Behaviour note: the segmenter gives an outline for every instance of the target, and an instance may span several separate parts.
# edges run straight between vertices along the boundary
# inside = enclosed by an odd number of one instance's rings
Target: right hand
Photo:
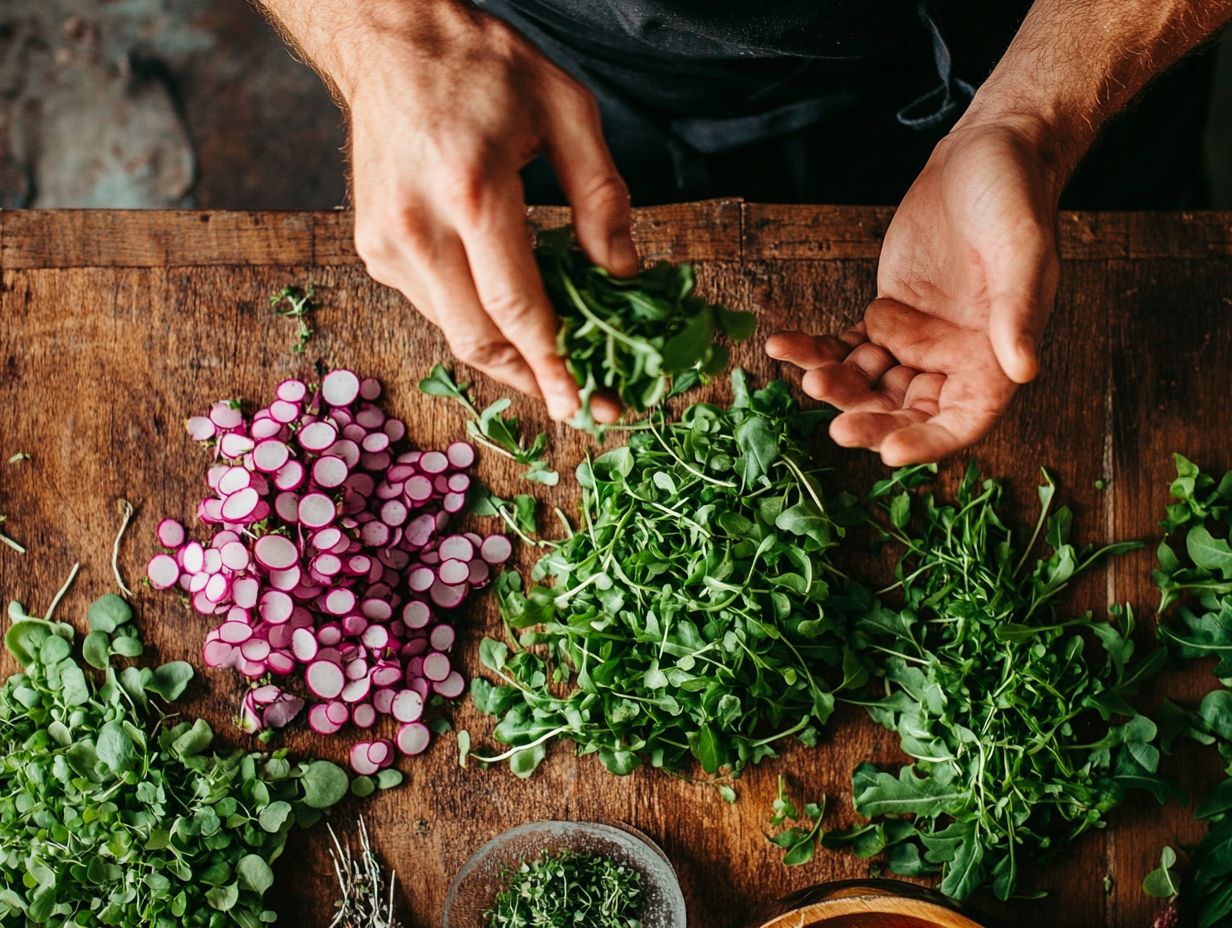
[[[566,419],[579,408],[578,387],[556,350],[557,319],[546,296],[531,249],[519,171],[538,155],[546,155],[570,204],[578,242],[592,260],[619,277],[637,273],[638,261],[630,233],[629,196],[602,137],[598,108],[591,93],[549,61],[517,32],[489,15],[452,0],[386,6],[394,20],[364,23],[361,35],[338,36],[340,74],[330,73],[350,110],[356,248],[373,278],[402,292],[427,319],[441,328],[458,359],[529,395],[543,397],[553,418]],[[620,409],[601,400],[593,411],[598,419],[613,420]]]

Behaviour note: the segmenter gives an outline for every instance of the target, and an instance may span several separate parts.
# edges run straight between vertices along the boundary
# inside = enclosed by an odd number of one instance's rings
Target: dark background
[[[244,0],[4,0],[0,7],[0,207],[185,207],[249,209],[328,208],[345,203],[345,135],[341,117],[313,72],[290,56],[275,33]],[[1165,173],[1200,173],[1191,187],[1199,192],[1180,203],[1164,204],[1150,197],[1151,178],[1099,171],[1100,197],[1074,206],[1210,206],[1232,208],[1232,47],[1227,44],[1188,92],[1211,98],[1205,132],[1187,135],[1185,168],[1163,169]]]

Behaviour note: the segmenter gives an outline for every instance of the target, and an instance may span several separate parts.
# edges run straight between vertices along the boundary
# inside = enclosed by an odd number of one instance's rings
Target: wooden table
[[[0,468],[0,510],[9,514],[8,530],[30,547],[25,558],[0,547],[0,593],[42,611],[76,559],[83,571],[58,615],[79,622],[86,602],[113,586],[108,563],[120,496],[141,506],[121,559],[127,578],[137,579],[154,548],[153,527],[163,514],[189,515],[202,492],[203,456],[183,432],[182,419],[224,396],[267,401],[277,380],[309,371],[311,361],[348,366],[382,378],[393,412],[406,418],[417,443],[438,446],[463,428],[457,409],[417,393],[415,383],[433,360],[447,360],[444,343],[396,294],[369,281],[351,246],[350,216],[342,213],[0,213],[0,435],[4,454],[29,449],[34,463]],[[1008,415],[974,453],[987,472],[1008,476],[1030,512],[1038,466],[1047,464],[1079,511],[1079,530],[1089,539],[1155,536],[1176,449],[1214,470],[1232,466],[1232,215],[1068,214],[1060,220],[1064,273],[1037,383],[1021,391]],[[799,792],[847,807],[852,766],[862,758],[894,762],[894,739],[854,712],[842,712],[818,749],[795,749],[743,777],[736,806],[723,804],[712,789],[646,771],[620,780],[560,749],[530,781],[517,781],[505,770],[459,769],[453,736],[441,738],[428,755],[404,764],[410,784],[362,805],[384,856],[397,868],[413,925],[436,925],[449,879],[474,847],[512,824],[551,817],[629,822],[657,838],[674,862],[697,928],[733,928],[774,897],[818,881],[868,875],[870,863],[826,852],[805,868],[785,869],[762,837],[777,772],[787,773]],[[639,211],[635,232],[644,255],[694,260],[709,296],[761,311],[763,333],[789,324],[831,331],[856,319],[873,290],[879,241],[891,214],[883,209],[775,207],[724,201]],[[1049,898],[1001,912],[1009,924],[1046,919],[1054,926],[1145,926],[1155,908],[1138,887],[1164,841],[1193,840],[1201,833],[1186,811],[1136,797],[1115,815],[1113,827],[1083,840],[1052,866],[1025,875],[1025,887],[1049,890]],[[280,869],[280,925],[326,925],[333,893],[321,832],[295,839]],[[196,660],[207,623],[174,600],[139,591],[140,626],[162,657]],[[1150,553],[1121,558],[1076,591],[1076,607],[1130,600],[1149,618],[1156,602],[1149,577]],[[325,302],[306,358],[290,354],[291,324],[270,314],[266,297],[286,282],[315,281]],[[190,707],[226,730],[241,689],[231,674],[205,673],[193,687]],[[459,646],[472,665],[477,638],[499,626],[487,602],[466,615]],[[1213,780],[1217,766],[1209,755],[1184,750],[1174,762],[1199,790]],[[834,455],[854,487],[862,486],[880,467],[867,453]],[[1192,699],[1211,686],[1210,676],[1193,668],[1158,684]],[[287,739],[290,746],[343,760],[346,737],[315,743],[301,730]],[[556,461],[567,474],[582,449],[577,436],[556,428]],[[735,354],[759,379],[779,373],[754,343]],[[484,744],[491,724],[464,704],[455,718]],[[482,466],[497,492],[514,487],[514,473],[488,458]],[[543,417],[530,403],[515,404],[536,427]],[[558,224],[560,211],[540,210],[534,221]],[[480,396],[495,399],[500,389],[485,381]],[[1102,494],[1092,484],[1100,475],[1111,482]]]

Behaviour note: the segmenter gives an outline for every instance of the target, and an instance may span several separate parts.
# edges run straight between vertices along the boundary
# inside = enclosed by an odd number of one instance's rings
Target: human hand
[[[841,409],[829,432],[838,445],[874,449],[888,466],[934,461],[967,447],[985,435],[1009,403],[1018,385],[1031,381],[1038,371],[1038,346],[1055,297],[1059,266],[1054,239],[1059,182],[1031,125],[1007,123],[980,126],[959,124],[938,146],[904,198],[887,231],[878,266],[877,297],[866,309],[863,321],[836,337],[790,332],[772,335],[765,346],[770,356],[803,367],[806,393]]]
[[[442,329],[453,353],[463,361],[528,394],[545,398],[553,418],[567,419],[578,407],[578,387],[556,351],[557,318],[547,300],[530,245],[519,170],[540,153],[548,156],[571,206],[578,241],[592,260],[623,277],[637,272],[637,257],[630,234],[629,197],[602,137],[597,106],[589,92],[552,64],[516,32],[490,16],[453,0],[434,0],[429,3],[376,5],[382,16],[337,43],[329,74],[350,111],[356,248],[373,278],[402,292],[425,317]],[[619,408],[600,399],[593,410],[601,421],[615,419]]]

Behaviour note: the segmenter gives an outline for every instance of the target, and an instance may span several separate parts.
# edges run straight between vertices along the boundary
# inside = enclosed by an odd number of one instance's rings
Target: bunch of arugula
[[[1168,506],[1161,527],[1167,532],[1157,549],[1158,569],[1153,573],[1161,593],[1159,613],[1171,612],[1169,621],[1159,624],[1159,634],[1178,658],[1216,658],[1214,673],[1222,685],[1206,695],[1194,714],[1166,701],[1161,709],[1161,724],[1171,737],[1186,736],[1202,744],[1215,744],[1222,758],[1226,776],[1196,809],[1197,818],[1208,823],[1208,832],[1190,855],[1193,876],[1182,886],[1181,903],[1199,928],[1213,928],[1232,920],[1232,688],[1232,567],[1232,470],[1218,480],[1178,453],[1174,458],[1177,475],[1169,488],[1174,502]],[[1176,854],[1170,847],[1164,849],[1160,868],[1148,876],[1143,887],[1154,896],[1175,896],[1182,885],[1174,869]]]
[[[484,913],[484,924],[490,928],[627,928],[641,928],[639,917],[642,906],[642,875],[640,871],[603,855],[565,849],[556,853],[543,852],[539,857],[522,861],[503,870],[501,886],[492,908]]]
[[[478,443],[528,468],[522,477],[526,480],[553,487],[560,481],[558,472],[550,468],[545,458],[548,442],[547,433],[539,432],[528,447],[520,435],[520,422],[516,417],[504,415],[513,402],[507,397],[498,399],[480,411],[469,396],[469,384],[457,384],[441,364],[435,364],[427,377],[418,382],[420,391],[431,396],[451,398],[463,406],[472,415],[467,424],[468,435]]]
[[[277,919],[262,901],[274,878],[270,864],[281,854],[291,827],[311,824],[347,793],[348,776],[339,766],[323,761],[292,763],[282,753],[212,753],[212,732],[205,720],[180,720],[166,708],[182,695],[194,672],[179,660],[156,667],[117,666],[116,657],[135,658],[143,652],[127,602],[110,594],[91,605],[80,661],[73,655],[74,633],[71,625],[34,618],[13,602],[5,645],[25,668],[4,681],[0,700],[0,923],[64,926],[105,925],[194,926],[257,928]]]
[[[732,374],[734,400],[730,408],[695,403],[674,423],[655,416],[623,446],[579,465],[581,528],[538,561],[533,570],[534,585],[524,594],[520,575],[508,570],[496,583],[503,619],[520,638],[512,654],[506,644],[485,638],[479,658],[501,683],[475,678],[471,693],[481,711],[502,717],[493,736],[511,748],[495,760],[507,757],[515,774],[529,776],[555,739],[573,740],[580,755],[596,753],[612,773],[627,774],[643,762],[677,771],[696,760],[708,774],[727,768],[735,775],[747,764],[773,755],[777,741],[792,736],[811,744],[834,708],[834,690],[865,681],[865,668],[845,641],[845,613],[831,590],[830,554],[842,534],[803,442],[823,413],[799,411],[782,381],[751,393],[740,370]]]
[[[1041,513],[1026,542],[1001,515],[1001,484],[981,477],[972,465],[958,488],[956,506],[914,491],[936,468],[906,468],[873,487],[872,502],[884,514],[883,535],[904,549],[896,568],[902,608],[872,605],[856,628],[876,655],[884,696],[864,703],[875,721],[899,735],[901,749],[914,760],[896,775],[864,762],[853,774],[854,809],[872,821],[847,833],[827,835],[827,844],[849,842],[862,857],[889,849],[888,864],[897,874],[914,875],[941,870],[941,891],[958,900],[987,885],[1002,900],[1015,894],[1021,869],[1092,828],[1099,828],[1129,786],[1148,789],[1162,801],[1173,787],[1158,775],[1157,726],[1126,702],[1140,681],[1158,670],[1166,657],[1160,649],[1135,662],[1132,611],[1116,609],[1110,621],[1064,616],[1056,601],[1073,579],[1105,556],[1137,547],[1136,543],[1117,543],[1095,550],[1071,544],[1072,513],[1064,506],[1049,514],[1055,487],[1046,474],[1039,490]],[[1041,538],[1046,551],[1032,557]]]
[[[561,320],[557,348],[581,389],[582,408],[571,424],[595,434],[601,431],[590,412],[590,399],[597,390],[612,391],[626,407],[640,414],[722,372],[729,364],[729,351],[714,340],[720,333],[736,343],[749,338],[756,327],[755,315],[710,303],[694,293],[695,281],[692,266],[661,261],[631,278],[616,278],[592,263],[575,245],[571,226],[538,233],[536,254],[546,291]]]

